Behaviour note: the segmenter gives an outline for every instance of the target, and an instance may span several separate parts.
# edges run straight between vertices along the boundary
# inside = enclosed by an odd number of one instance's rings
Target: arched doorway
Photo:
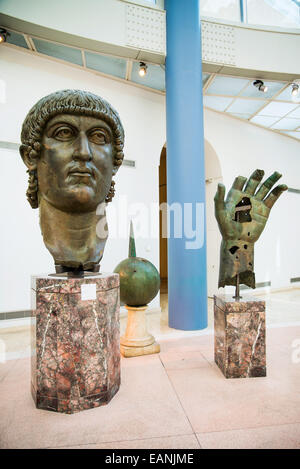
[[[161,294],[167,293],[168,289],[168,239],[162,236],[163,217],[166,217],[166,213],[161,211],[160,211],[159,215],[160,237],[160,265],[161,287]],[[166,156],[166,144],[162,149],[160,158],[159,175],[159,204],[166,203],[167,201],[167,179]],[[166,220],[164,220],[164,226],[166,226]]]
[[[218,288],[219,253],[221,238],[216,220],[214,214],[214,197],[217,190],[218,183],[222,181],[222,173],[219,159],[212,145],[205,139],[205,163],[206,185],[206,210],[207,232],[207,273],[208,295],[210,298],[217,292]],[[162,236],[162,226],[166,226],[166,221],[161,218],[167,214],[164,212],[160,211],[159,217],[160,229],[160,265],[161,287],[161,300],[168,290],[168,239]],[[165,144],[161,151],[159,171],[159,203],[167,203],[167,174],[166,161],[167,157],[166,146]]]

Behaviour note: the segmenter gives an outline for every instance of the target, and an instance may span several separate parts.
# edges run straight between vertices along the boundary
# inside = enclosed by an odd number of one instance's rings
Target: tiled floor
[[[127,359],[122,359],[122,384],[119,392],[107,406],[71,415],[58,414],[35,409],[29,390],[30,375],[29,358],[21,358],[29,346],[29,326],[0,330],[0,336],[7,350],[7,356],[16,358],[0,364],[0,448],[7,448],[130,448],[182,449],[207,448],[300,448],[300,289],[266,295],[268,320],[267,341],[267,378],[261,378],[226,380],[213,361],[213,336],[211,330],[191,333],[169,329],[166,320],[166,297],[162,314],[148,315],[149,329],[161,342],[161,354]],[[209,310],[210,324],[212,320],[212,302]],[[122,319],[122,329],[126,325]]]

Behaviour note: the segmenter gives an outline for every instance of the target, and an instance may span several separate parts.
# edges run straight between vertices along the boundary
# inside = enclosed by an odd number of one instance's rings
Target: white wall
[[[239,120],[232,117],[228,117],[210,110],[205,110],[205,137],[217,154],[220,161],[223,181],[228,191],[235,177],[239,175],[248,176],[257,168],[264,170],[266,178],[276,170],[283,174],[280,183],[284,183],[293,188],[300,189],[300,142]],[[300,231],[300,194],[285,192],[273,207],[265,229],[255,246],[255,269],[257,282],[271,281],[271,288],[285,287],[290,285],[290,278],[300,277],[300,251],[299,247]]]
[[[55,90],[66,88],[79,88],[89,90],[104,97],[119,111],[126,132],[125,158],[136,160],[136,169],[122,166],[116,178],[116,196],[109,209],[110,229],[111,235],[114,227],[112,221],[113,209],[127,197],[127,203],[144,202],[149,209],[152,203],[158,203],[158,167],[161,150],[165,140],[165,104],[163,96],[108,79],[11,48],[1,48],[0,79],[6,83],[6,100],[0,103],[1,117],[0,140],[18,142],[23,119],[30,108],[39,98]],[[25,196],[27,181],[26,169],[17,151],[0,150],[2,175],[0,188],[1,206],[0,257],[1,264],[0,275],[0,312],[30,309],[29,289],[30,275],[54,270],[52,258],[44,246],[38,224],[38,211],[30,208]],[[283,173],[282,181],[291,187],[300,188],[300,143],[292,139],[209,110],[205,110],[205,138],[211,146],[210,153],[219,158],[220,168],[207,167],[208,177],[222,177],[228,191],[236,175],[248,176],[256,168],[264,169],[267,177],[275,170]],[[300,277],[300,252],[298,244],[300,237],[299,194],[285,193],[273,208],[266,228],[256,245],[255,256],[255,269],[257,282],[271,281],[274,288],[288,286],[292,277]],[[112,271],[118,262],[127,256],[128,240],[126,232],[123,239],[109,238],[101,267],[101,271]],[[151,216],[151,222],[154,226],[157,239],[149,237],[137,239],[137,251],[139,256],[148,258],[159,268],[158,216],[154,212]],[[208,257],[216,265],[215,252],[219,253],[219,241],[216,233],[216,243],[209,243],[214,254]],[[209,189],[208,207],[213,210],[212,200],[214,191]],[[208,214],[210,229],[214,230],[212,214]],[[152,303],[155,307],[159,305],[158,298]],[[150,213],[146,213],[150,224]]]
[[[107,99],[119,112],[125,131],[125,159],[136,160],[136,168],[121,167],[116,177],[116,195],[109,211],[118,206],[118,200],[128,197],[128,203],[144,202],[148,208],[152,202],[158,202],[158,166],[161,149],[165,141],[165,126],[164,97],[141,89],[102,77],[20,51],[9,48],[2,48],[0,58],[0,79],[6,83],[6,101],[0,103],[1,118],[0,141],[19,142],[22,122],[30,108],[40,98],[56,90],[68,88],[77,88],[91,91]],[[0,312],[30,309],[29,289],[30,275],[54,271],[52,257],[44,247],[38,223],[38,211],[31,208],[26,199],[27,178],[26,169],[17,151],[0,150],[2,174],[0,189],[0,195],[2,202],[0,240],[1,263],[0,276],[1,293],[0,298]],[[124,233],[124,239],[108,239],[100,271],[112,271],[119,262],[128,256],[128,233]],[[150,260],[159,268],[158,243],[155,239],[137,239],[137,254]],[[158,238],[158,214],[156,215],[156,232]],[[154,301],[153,306],[159,306],[159,297]],[[114,228],[110,224],[110,232]]]

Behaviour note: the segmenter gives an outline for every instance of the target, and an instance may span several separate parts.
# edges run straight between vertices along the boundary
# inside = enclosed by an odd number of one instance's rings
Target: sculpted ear
[[[19,151],[24,163],[28,168],[30,171],[35,170],[36,170],[37,166],[37,159],[38,155],[37,152],[26,145],[21,145],[19,149]]]

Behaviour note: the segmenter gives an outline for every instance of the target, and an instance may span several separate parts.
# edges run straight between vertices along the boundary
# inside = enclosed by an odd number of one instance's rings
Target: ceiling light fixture
[[[255,80],[253,83],[253,85],[257,88],[258,88],[259,91],[264,92],[264,93],[268,91],[268,86],[264,85],[264,82],[261,80]]]
[[[297,96],[299,91],[299,84],[295,83],[292,83],[292,90],[291,92],[292,96]]]
[[[147,71],[147,66],[144,62],[140,62],[140,67],[139,72],[138,72],[141,77],[144,77],[146,75]]]
[[[2,43],[6,42],[7,38],[10,34],[11,33],[8,33],[5,29],[1,28],[0,29],[0,43]]]

